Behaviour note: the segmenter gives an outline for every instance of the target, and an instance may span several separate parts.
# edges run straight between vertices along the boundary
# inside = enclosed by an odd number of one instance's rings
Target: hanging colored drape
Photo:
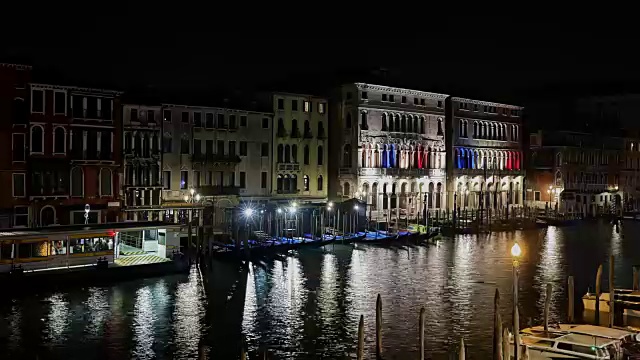
[[[516,152],[516,170],[520,170],[520,153],[518,152]]]
[[[422,169],[423,167],[423,162],[422,151],[423,151],[421,146],[418,146],[418,148],[416,152],[416,162],[419,169]]]
[[[396,166],[397,168],[397,161],[396,146],[397,145],[393,144],[391,146],[391,167],[395,168]]]
[[[471,167],[472,169],[476,169],[476,161],[477,161],[475,157],[475,153],[473,151],[471,154]]]
[[[382,151],[381,165],[383,169],[388,167],[387,164],[388,164],[387,159],[387,153],[386,146],[385,146]]]

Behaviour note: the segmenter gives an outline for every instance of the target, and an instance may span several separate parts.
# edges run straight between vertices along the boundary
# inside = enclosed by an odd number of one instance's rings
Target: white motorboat
[[[542,326],[523,329],[520,333],[521,346],[527,347],[530,360],[575,359],[618,360],[635,359],[640,359],[640,338],[637,333],[620,329],[588,325],[559,324],[545,332]],[[513,336],[509,336],[512,344],[513,344]]]
[[[615,295],[616,303],[623,305],[623,315],[629,317],[636,317],[640,318],[640,291],[627,290],[623,289],[615,289]],[[594,293],[588,293],[583,296],[583,305],[585,310],[595,311],[596,297]],[[606,292],[600,294],[599,301],[599,308],[600,312],[608,313],[610,309],[609,303],[610,299],[610,294]]]

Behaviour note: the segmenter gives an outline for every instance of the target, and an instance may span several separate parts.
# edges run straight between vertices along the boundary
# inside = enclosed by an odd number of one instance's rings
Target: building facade
[[[134,104],[126,104],[122,105],[123,133],[122,151],[124,156],[124,178],[121,190],[121,197],[123,201],[123,219],[129,221],[149,221],[163,219],[162,202],[162,184],[161,180],[162,160],[162,114],[160,106],[154,106]]]
[[[121,144],[122,127],[119,106],[120,93],[115,91],[32,83],[30,87],[30,104],[29,127],[27,139],[28,168],[27,192],[31,204],[30,219],[33,226],[47,226],[59,224],[74,224],[111,222],[119,220],[120,207],[119,194],[122,159]],[[85,211],[87,205],[89,212],[85,220]]]
[[[417,216],[425,205],[431,209],[440,209],[445,207],[446,180],[445,175],[445,113],[444,106],[447,95],[361,83],[343,85],[334,96],[336,100],[332,107],[330,143],[330,198],[339,201],[351,198],[359,198],[368,204],[370,218],[390,220]]]
[[[0,63],[0,148],[0,181],[5,185],[0,192],[0,228],[30,226],[31,219],[27,192],[27,154],[26,150],[29,120],[29,84],[31,76],[31,67],[25,65]]]
[[[271,193],[273,200],[277,202],[287,201],[316,202],[324,202],[327,198],[328,143],[327,138],[328,116],[328,104],[326,99],[307,95],[283,93],[273,93],[269,97],[274,110],[273,138],[272,145],[275,162],[273,163],[272,180],[274,186]]]
[[[531,161],[526,192],[528,205],[540,208],[556,209],[562,213],[590,216],[619,209],[627,188],[620,184],[620,176],[626,176],[628,170],[633,171],[633,156],[624,157],[626,144],[630,148],[636,144],[621,138],[569,131],[539,131],[530,135]],[[634,187],[631,181],[628,186]]]
[[[447,137],[448,207],[452,209],[487,209],[502,210],[508,207],[523,205],[524,168],[521,137],[523,108],[516,106],[454,97],[450,97],[447,103],[447,126],[450,130]]]

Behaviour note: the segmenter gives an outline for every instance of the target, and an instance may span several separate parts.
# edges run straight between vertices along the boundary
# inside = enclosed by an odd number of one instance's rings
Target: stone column
[[[178,223],[178,210],[176,209],[174,209],[174,215],[173,213],[174,219],[174,223]]]
[[[396,194],[396,230],[397,232],[399,228],[400,218],[400,211],[399,213],[400,207],[400,195],[398,194]]]

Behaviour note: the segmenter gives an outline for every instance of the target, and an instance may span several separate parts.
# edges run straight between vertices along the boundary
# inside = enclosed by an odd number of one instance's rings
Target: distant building
[[[32,225],[32,215],[29,207],[30,203],[27,192],[28,175],[27,170],[27,149],[29,130],[29,111],[30,97],[28,84],[31,80],[31,67],[25,65],[0,63],[0,150],[0,181],[3,185],[0,191],[0,228],[17,227],[26,227]]]
[[[120,212],[119,183],[122,162],[121,141],[122,127],[120,105],[120,92],[109,90],[31,83],[29,89],[30,99],[29,126],[27,140],[28,168],[27,193],[31,203],[30,222],[36,226],[46,226],[60,224],[100,223],[118,221]],[[89,211],[85,220],[85,211],[87,204]]]
[[[288,202],[297,201],[310,203],[319,202],[325,202],[327,198],[327,177],[329,145],[327,140],[328,128],[328,101],[323,98],[307,95],[284,93],[273,93],[268,96],[273,108],[273,164],[272,183],[276,186],[272,187],[272,202]]]
[[[162,112],[160,106],[133,104],[124,104],[122,108],[122,115],[124,130],[122,149],[124,156],[124,182],[122,188],[123,209],[125,213],[124,220],[135,221],[148,221],[165,219],[161,201],[162,197],[162,184],[161,180],[162,158],[161,148],[162,144]]]
[[[498,211],[504,210],[508,206],[523,206],[524,169],[521,137],[523,108],[517,106],[453,97],[447,101],[447,151],[448,207],[462,209],[491,208]]]
[[[429,209],[443,209],[445,205],[446,180],[445,175],[445,103],[446,95],[399,88],[360,83],[343,85],[337,90],[331,108],[329,180],[330,199],[339,201],[354,198],[364,201],[368,204],[370,216],[375,219],[391,221],[416,216],[423,208],[425,197]]]
[[[624,172],[626,166],[633,167],[631,155],[625,165],[624,160],[625,139],[602,135],[568,131],[539,131],[530,135],[531,161],[529,167],[526,194],[527,203],[538,208],[557,208],[559,212],[592,215],[615,210],[620,208],[625,190],[620,184],[620,174]],[[627,142],[630,148],[634,142]]]

